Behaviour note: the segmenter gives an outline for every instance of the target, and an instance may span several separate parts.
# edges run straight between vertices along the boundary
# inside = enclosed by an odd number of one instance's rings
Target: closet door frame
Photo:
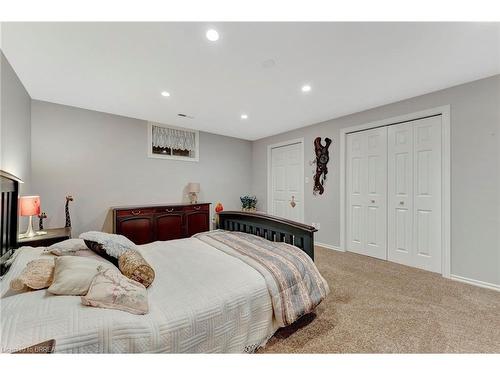
[[[346,251],[346,211],[347,207],[346,190],[346,154],[347,148],[346,146],[347,134],[354,132],[411,121],[433,116],[441,115],[441,142],[442,162],[441,211],[442,237],[441,242],[441,275],[446,278],[451,278],[451,263],[450,259],[451,245],[451,228],[450,224],[451,216],[451,185],[450,176],[451,172],[450,137],[450,105],[446,105],[412,113],[355,126],[348,127],[340,129],[340,161],[339,165],[340,169],[340,251]]]

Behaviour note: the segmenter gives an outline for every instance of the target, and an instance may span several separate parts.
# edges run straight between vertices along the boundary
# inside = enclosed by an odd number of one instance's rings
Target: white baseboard
[[[461,282],[480,287],[491,289],[500,292],[500,285],[495,284],[477,280],[451,274],[450,278],[453,280]]]
[[[332,245],[321,243],[316,241],[313,243],[317,246],[332,250],[343,252],[345,251],[340,248],[340,247]]]

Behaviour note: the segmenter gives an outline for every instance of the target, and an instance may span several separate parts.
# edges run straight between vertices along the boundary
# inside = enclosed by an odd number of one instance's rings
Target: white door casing
[[[290,141],[290,143],[286,143],[270,146],[268,156],[269,179],[268,202],[268,213],[295,221],[300,222],[304,222],[304,178],[303,141]]]
[[[347,135],[347,200],[347,250],[382,259],[387,259],[387,208],[386,203],[387,185],[387,129],[384,127]]]

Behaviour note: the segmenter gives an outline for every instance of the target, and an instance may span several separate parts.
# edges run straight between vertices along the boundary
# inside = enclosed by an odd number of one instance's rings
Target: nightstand
[[[47,232],[46,234],[38,235],[32,237],[26,238],[22,238],[18,237],[18,246],[45,247],[49,246],[55,243],[63,241],[71,238],[71,227],[63,227],[65,228],[44,229],[43,231]]]

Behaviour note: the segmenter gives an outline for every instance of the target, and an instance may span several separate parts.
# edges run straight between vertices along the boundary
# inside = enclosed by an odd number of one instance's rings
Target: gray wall
[[[4,170],[22,179],[25,183],[20,185],[21,194],[30,194],[31,168],[31,99],[12,67],[2,52],[0,52],[1,57],[1,120],[0,135],[1,143],[0,160],[1,164],[0,169]]]
[[[31,186],[31,99],[29,95],[10,64],[0,49],[0,84],[1,88],[0,99],[0,169],[4,170],[20,178],[24,183],[20,185],[20,195],[27,195],[32,194]],[[21,217],[19,221],[19,230],[23,232],[26,230],[27,218]]]
[[[200,201],[213,202],[221,201],[227,209],[239,209],[239,195],[248,194],[251,186],[251,142],[223,136],[200,132],[200,162],[194,162],[147,158],[147,122],[130,118],[39,101],[32,101],[32,172],[33,186],[40,195],[43,209],[48,214],[47,227],[62,227],[65,221],[64,212],[65,195],[72,194],[75,200],[71,206],[72,222],[75,236],[84,231],[101,229],[110,230],[110,218],[108,211],[111,206],[137,204],[172,203],[189,200],[183,193],[188,182],[201,182]]]
[[[312,183],[305,184],[305,219],[306,223],[321,222],[321,229],[317,235],[317,241],[338,247],[340,239],[339,129],[371,122],[435,107],[451,104],[451,273],[457,275],[500,285],[500,242],[499,238],[500,222],[500,187],[499,183],[500,167],[500,131],[500,75],[491,77],[336,119],[331,120],[253,142],[253,157],[252,192],[258,196],[260,209],[266,210],[267,190],[267,145],[291,139],[305,137],[305,176],[313,177],[313,169],[308,162],[314,159],[313,139],[318,136],[324,137],[328,136],[334,140],[325,195],[316,197],[312,196]]]

